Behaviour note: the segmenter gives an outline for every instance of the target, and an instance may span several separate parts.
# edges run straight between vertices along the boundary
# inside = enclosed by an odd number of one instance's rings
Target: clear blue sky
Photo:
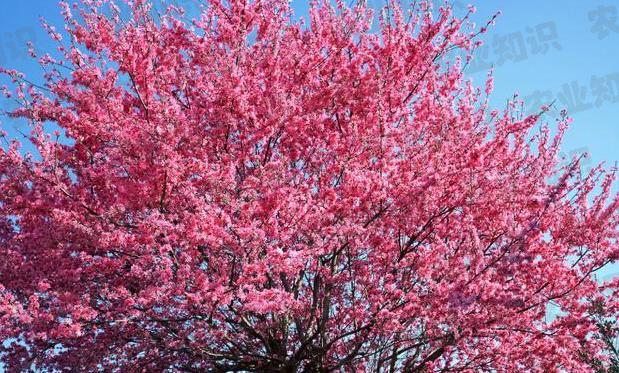
[[[496,24],[484,38],[486,45],[477,58],[478,62],[471,67],[470,75],[478,84],[482,85],[489,65],[495,67],[495,92],[493,100],[496,106],[503,106],[506,100],[517,91],[534,105],[555,100],[557,108],[567,108],[574,119],[574,123],[564,142],[563,151],[566,155],[576,152],[588,151],[591,155],[589,166],[604,161],[609,167],[619,160],[619,0],[564,1],[514,0],[480,0],[471,2],[479,9],[474,19],[480,26],[498,10],[503,11]],[[52,49],[53,45],[41,28],[39,18],[43,16],[61,29],[62,24],[56,0],[25,1],[21,0],[4,0],[0,20],[0,66],[22,70],[35,81],[40,77],[40,69],[27,55],[24,44],[28,40],[33,40],[38,51]],[[307,12],[307,0],[293,0],[292,5],[301,17]],[[469,1],[452,0],[456,13],[463,13]],[[171,0],[186,6],[191,12],[196,10],[196,0]],[[4,118],[2,127],[14,135],[16,125]],[[385,0],[368,0],[369,6],[380,8]],[[0,105],[6,109],[8,103],[1,98]]]
[[[619,2],[615,0],[563,1],[535,1],[482,0],[471,2],[479,9],[474,18],[478,24],[484,23],[498,10],[503,11],[496,24],[484,38],[486,45],[477,58],[480,63],[472,66],[470,76],[481,85],[489,65],[495,66],[495,105],[502,106],[507,98],[518,92],[533,104],[556,99],[557,108],[567,107],[574,119],[574,124],[565,141],[563,149],[566,154],[586,150],[591,154],[590,164],[605,161],[610,166],[619,159]],[[32,39],[40,51],[54,47],[40,27],[39,17],[43,16],[57,26],[62,26],[56,0],[33,1],[5,0],[0,15],[0,66],[20,69],[33,78],[39,76],[40,70],[27,56],[24,42]],[[293,0],[293,5],[300,15],[305,15],[308,1]],[[452,0],[456,12],[463,12],[468,2],[461,0]],[[194,0],[173,0],[191,9],[196,9]],[[385,0],[367,0],[372,7],[379,8]],[[4,125],[11,133],[14,124],[4,121]],[[5,109],[8,102],[0,101]]]

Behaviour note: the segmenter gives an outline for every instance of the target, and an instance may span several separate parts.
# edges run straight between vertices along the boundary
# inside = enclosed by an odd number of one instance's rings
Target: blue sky
[[[474,19],[479,25],[484,24],[498,10],[503,11],[493,28],[482,38],[487,44],[476,59],[487,63],[474,65],[469,74],[479,85],[483,84],[488,66],[494,66],[495,86],[493,104],[499,108],[516,92],[532,103],[555,100],[557,109],[567,108],[574,119],[573,125],[566,136],[562,150],[567,157],[586,150],[591,156],[587,167],[604,161],[609,168],[619,160],[619,0],[558,1],[520,0],[481,0],[471,2],[479,9]],[[4,0],[0,20],[0,66],[22,70],[35,81],[40,75],[40,67],[27,57],[25,41],[33,40],[37,50],[52,50],[54,46],[40,26],[39,18],[43,16],[60,29],[62,24],[56,0]],[[10,136],[16,136],[18,124],[3,117],[0,128],[8,130]],[[306,13],[308,1],[293,0],[293,6],[301,16]],[[609,278],[619,273],[619,267],[616,265],[600,273],[601,277]],[[456,13],[464,12],[468,3],[463,0],[453,0]],[[194,9],[193,0],[172,0]],[[384,0],[367,0],[372,7],[380,7]],[[0,107],[6,109],[7,102],[0,98]]]
[[[616,0],[562,1],[481,1],[477,3],[478,12],[476,19],[487,19],[497,9],[502,10],[502,15],[488,35],[484,38],[489,49],[488,54],[495,67],[495,89],[494,102],[498,106],[515,92],[532,101],[540,97],[556,99],[557,108],[567,108],[575,122],[566,137],[563,147],[565,154],[586,150],[591,154],[590,165],[605,161],[609,167],[619,160],[619,22],[618,18],[619,4]],[[484,71],[470,74],[476,81],[484,78]],[[515,52],[509,53],[500,48],[506,44],[514,46]]]
[[[501,106],[516,92],[533,104],[555,99],[557,109],[566,107],[575,121],[565,140],[563,150],[566,155],[587,150],[592,155],[588,166],[605,161],[609,167],[619,159],[619,4],[616,0],[562,1],[534,1],[482,0],[471,2],[479,9],[474,19],[480,26],[499,10],[503,11],[496,24],[483,38],[486,44],[477,56],[478,63],[470,67],[469,76],[482,85],[487,68],[492,65],[495,70],[495,82],[494,105]],[[19,69],[34,78],[40,75],[39,67],[28,58],[24,44],[28,40],[33,40],[38,50],[51,50],[53,45],[41,28],[39,19],[42,15],[53,24],[62,26],[56,0],[29,2],[18,0],[5,0],[0,19],[0,66]],[[306,14],[307,1],[293,0],[293,6],[300,16]],[[456,12],[464,12],[468,2],[461,0],[452,0]],[[195,0],[173,0],[191,9],[196,9]],[[15,124],[3,119],[3,127],[14,134]],[[370,6],[379,8],[385,0],[367,0]],[[0,103],[6,109],[7,101]]]
[[[489,67],[494,66],[495,90],[492,99],[494,107],[503,107],[506,101],[517,92],[533,107],[555,100],[556,111],[566,107],[575,121],[564,139],[562,151],[568,158],[577,153],[587,152],[591,155],[584,165],[588,168],[603,161],[609,169],[619,160],[619,4],[618,0],[559,1],[519,0],[479,0],[470,2],[478,9],[472,19],[479,25],[485,24],[498,10],[502,12],[495,25],[482,38],[486,44],[479,52],[469,70],[469,76],[479,85],[483,85]],[[40,81],[40,67],[27,56],[25,42],[32,39],[38,51],[51,51],[55,47],[40,26],[40,18],[44,17],[59,29],[63,26],[56,0],[25,1],[21,0],[4,0],[0,20],[0,66],[17,69],[24,72],[34,81]],[[1,117],[0,128],[9,131],[9,137],[18,135],[17,128],[24,125]],[[154,0],[158,2],[171,1],[184,6],[191,13],[195,13],[200,0]],[[292,0],[292,6],[300,17],[307,14],[308,0]],[[464,14],[469,3],[465,0],[450,0],[456,14]],[[378,9],[384,5],[384,0],[367,0],[371,7]],[[0,108],[5,109],[11,104],[0,97]],[[555,116],[549,115],[548,120],[553,121]],[[615,184],[615,191],[619,191],[619,185]],[[437,4],[443,0],[433,0]]]
[[[481,0],[471,2],[478,10],[473,19],[479,25],[485,24],[499,9],[502,13],[496,23],[482,39],[486,43],[476,56],[476,62],[470,66],[469,75],[477,84],[482,85],[489,67],[494,66],[495,78],[494,106],[501,107],[517,91],[532,107],[554,100],[557,111],[566,107],[575,121],[564,141],[563,152],[567,157],[586,150],[591,156],[586,165],[590,167],[604,161],[609,168],[619,160],[619,4],[616,0],[562,1],[535,1]],[[22,70],[34,81],[40,81],[41,68],[27,56],[25,42],[32,39],[38,51],[53,50],[54,46],[40,26],[40,18],[44,17],[61,30],[62,22],[56,0],[45,0],[29,2],[18,0],[5,0],[0,19],[0,66]],[[16,129],[23,126],[3,117],[1,127],[14,137],[17,133]],[[308,2],[304,0],[292,0],[292,5],[300,17],[306,15]],[[183,5],[191,12],[195,12],[199,0],[169,0]],[[465,12],[468,2],[464,0],[450,0],[457,14]],[[383,6],[385,0],[367,0],[369,5],[377,9]],[[6,109],[10,103],[0,98],[0,107]],[[552,114],[547,120],[553,120]]]

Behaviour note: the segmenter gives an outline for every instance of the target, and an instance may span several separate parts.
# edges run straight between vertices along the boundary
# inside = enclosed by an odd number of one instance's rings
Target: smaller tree
[[[595,333],[595,338],[599,339],[603,344],[602,348],[603,352],[600,357],[594,357],[587,353],[585,348],[582,352],[583,359],[589,362],[590,366],[594,369],[596,373],[619,373],[619,325],[617,322],[617,304],[616,300],[618,299],[616,292],[613,292],[611,300],[599,300],[592,302],[591,309],[591,317],[598,329]]]

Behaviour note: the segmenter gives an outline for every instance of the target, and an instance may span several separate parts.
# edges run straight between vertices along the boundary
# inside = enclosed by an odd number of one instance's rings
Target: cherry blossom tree
[[[148,1],[84,0],[77,5],[61,3],[66,32],[44,25],[59,47],[51,54],[30,50],[45,70],[44,82],[34,82],[16,70],[1,70],[12,82],[3,93],[20,103],[9,115],[29,122],[25,137],[37,151],[30,155],[8,136],[0,152],[0,335],[4,341],[2,359],[9,370],[26,369],[108,371],[379,371],[588,371],[611,363],[596,320],[616,320],[619,280],[597,282],[596,272],[618,259],[619,198],[612,190],[616,171],[598,166],[581,176],[579,157],[566,163],[557,156],[570,120],[565,113],[551,119],[548,105],[527,116],[516,98],[497,111],[489,107],[492,77],[479,89],[463,76],[479,37],[489,27],[475,28],[467,14],[456,18],[448,6],[434,7],[423,1],[404,6],[392,1],[379,13],[377,29],[372,26],[375,15],[362,4],[312,0],[306,23],[295,17],[287,0],[210,0],[195,17],[174,6],[158,13]]]

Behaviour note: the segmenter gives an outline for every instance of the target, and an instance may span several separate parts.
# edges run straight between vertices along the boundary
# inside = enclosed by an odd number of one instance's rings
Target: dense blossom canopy
[[[0,153],[0,336],[4,341],[4,365],[14,370],[30,368],[140,371],[180,370],[185,371],[588,371],[592,361],[604,365],[607,360],[593,315],[609,320],[617,316],[617,280],[597,282],[596,271],[618,259],[619,198],[611,192],[615,172],[598,167],[582,176],[578,158],[562,164],[557,155],[569,119],[563,114],[554,123],[545,106],[535,115],[524,116],[517,99],[498,111],[488,107],[492,78],[480,89],[462,77],[479,33],[465,16],[455,18],[448,7],[433,8],[427,3],[412,4],[408,12],[393,1],[380,13],[377,29],[372,29],[373,14],[363,5],[312,1],[306,25],[295,18],[287,0],[209,0],[200,16],[191,17],[172,5],[162,14],[141,0],[116,5],[108,0],[84,0],[78,5],[61,3],[67,32],[45,25],[58,44],[57,56],[31,51],[45,69],[45,82],[36,84],[15,70],[2,70],[14,83],[3,91],[21,104],[11,115],[31,123],[28,139],[38,151],[30,157],[8,138]],[[60,129],[55,135],[46,130],[48,122]],[[548,307],[558,310],[549,318]]]

